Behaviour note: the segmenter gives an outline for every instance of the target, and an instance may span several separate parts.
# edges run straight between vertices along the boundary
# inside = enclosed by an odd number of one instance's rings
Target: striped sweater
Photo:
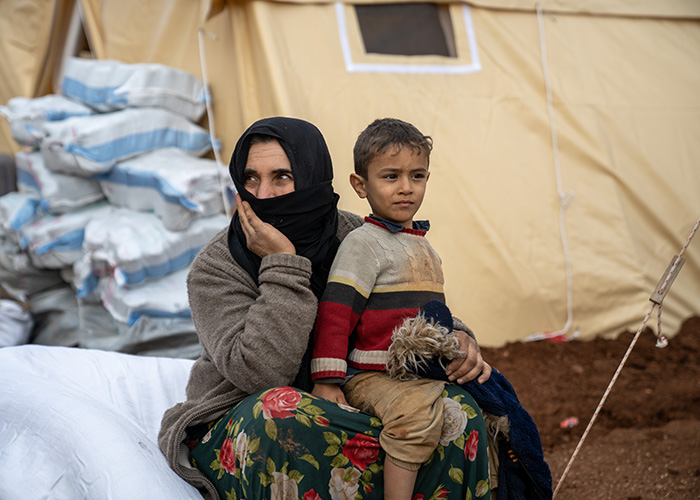
[[[314,331],[314,347],[312,365],[312,379],[345,378],[348,366],[362,370],[385,370],[393,330],[407,317],[413,317],[428,301],[435,299],[445,302],[443,289],[444,281],[440,258],[425,237],[425,231],[405,228],[398,232],[392,232],[379,222],[366,217],[364,225],[351,232],[342,243],[331,268],[328,284],[322,296]]]

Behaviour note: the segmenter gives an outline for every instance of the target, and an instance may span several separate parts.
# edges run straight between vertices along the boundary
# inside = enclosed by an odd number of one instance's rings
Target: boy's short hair
[[[432,146],[432,137],[423,135],[414,125],[398,119],[390,118],[384,118],[373,121],[357,138],[353,151],[355,173],[363,178],[367,178],[369,164],[378,156],[385,153],[391,146],[402,147],[409,147],[418,155],[425,154],[428,165]]]

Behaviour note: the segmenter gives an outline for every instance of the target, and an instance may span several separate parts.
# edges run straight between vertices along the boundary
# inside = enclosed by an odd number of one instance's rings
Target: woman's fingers
[[[457,367],[449,374],[449,379],[460,384],[473,380],[480,374],[483,369],[483,359],[482,361],[479,355],[478,358],[473,352],[464,358],[453,360],[452,363],[457,363]]]
[[[239,194],[236,192],[236,204],[239,218],[243,231],[248,239],[255,231],[254,224],[257,217],[257,216],[248,203],[242,201]]]
[[[262,258],[268,255],[284,253],[291,254],[296,254],[295,247],[287,237],[273,226],[261,220],[247,202],[241,200],[240,196],[236,193],[236,199],[238,215],[246,240],[247,246],[250,251]]]
[[[455,359],[447,365],[446,373],[450,381],[454,381],[460,384],[476,379],[481,383],[486,382],[490,376],[491,372],[491,368],[482,358],[475,340],[462,331],[456,331],[460,344],[460,349],[465,353],[464,357]]]
[[[235,194],[236,204],[236,214],[238,217],[242,228],[247,238],[249,232],[249,228],[246,214],[245,213],[245,208],[241,199],[238,193]]]
[[[488,363],[484,362],[484,368],[479,376],[477,380],[480,384],[482,384],[488,381],[490,377],[492,371],[492,367]]]

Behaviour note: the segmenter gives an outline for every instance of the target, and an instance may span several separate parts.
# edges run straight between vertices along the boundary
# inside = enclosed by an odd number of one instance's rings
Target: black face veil
[[[311,123],[298,119],[282,117],[261,119],[249,127],[236,143],[229,167],[229,171],[241,199],[247,202],[261,220],[270,224],[281,232],[294,244],[297,254],[306,257],[311,261],[313,271],[311,281],[312,290],[318,298],[325,287],[331,265],[339,244],[336,234],[338,221],[337,204],[339,197],[332,189],[332,162],[326,143],[320,131]],[[245,189],[243,175],[250,147],[251,136],[255,134],[265,135],[277,139],[290,161],[295,187],[294,192],[268,199],[258,199]],[[236,212],[232,218],[228,234],[228,245],[232,256],[257,283],[261,259],[247,248],[247,243]]]

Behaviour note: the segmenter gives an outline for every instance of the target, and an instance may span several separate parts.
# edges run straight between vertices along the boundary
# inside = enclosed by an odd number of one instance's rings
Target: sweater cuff
[[[287,272],[310,278],[312,271],[311,261],[307,258],[296,254],[271,254],[262,259],[259,271],[259,275],[261,275],[266,271],[273,268],[280,267],[288,268]]]
[[[453,317],[453,330],[460,330],[465,332],[478,343],[477,339],[476,339],[475,335],[471,329],[459,319],[455,317]]]
[[[344,380],[347,372],[347,363],[344,359],[323,357],[318,357],[311,360],[311,377],[314,382],[323,379],[339,378]]]

